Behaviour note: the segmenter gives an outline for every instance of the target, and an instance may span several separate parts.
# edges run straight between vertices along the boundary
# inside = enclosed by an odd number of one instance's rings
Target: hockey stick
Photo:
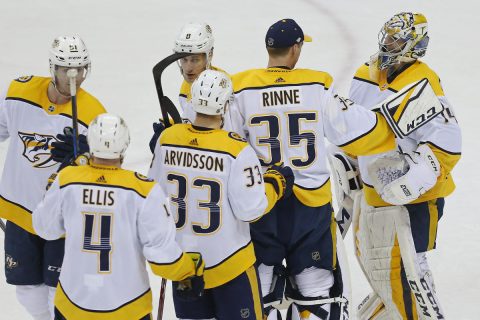
[[[4,231],[2,232],[6,232],[6,226],[4,222],[2,222],[4,221],[0,219],[0,228]]]
[[[157,316],[157,320],[162,320],[163,318],[163,314],[165,299],[166,283],[166,279],[164,278],[162,278],[161,285],[159,301]]]
[[[190,53],[175,53],[160,61],[154,66],[152,71],[155,83],[155,85],[160,105],[161,112],[165,127],[171,126],[169,119],[170,116],[174,123],[181,123],[182,121],[181,117],[177,109],[173,103],[168,97],[164,95],[162,86],[161,81],[161,76],[164,70],[171,64],[184,57],[191,55]],[[159,302],[157,316],[157,320],[162,320],[164,307],[166,286],[166,279],[162,278],[161,283]]]
[[[72,68],[67,71],[67,77],[69,78],[70,86],[70,90],[72,109],[72,113],[73,145],[73,151],[74,155],[73,160],[77,159],[79,147],[78,140],[78,117],[77,112],[76,81],[76,77],[78,74],[78,69]]]
[[[181,123],[182,121],[181,117],[177,109],[173,103],[168,97],[164,95],[163,90],[161,83],[161,76],[163,72],[169,65],[178,60],[185,57],[192,55],[191,53],[175,53],[167,57],[162,60],[155,65],[152,70],[161,111],[165,127],[171,126],[169,119],[170,116],[174,123]]]

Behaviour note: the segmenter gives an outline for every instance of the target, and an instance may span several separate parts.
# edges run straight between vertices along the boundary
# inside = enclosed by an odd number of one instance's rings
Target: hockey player
[[[66,234],[65,255],[55,300],[55,320],[113,319],[124,320],[151,319],[152,297],[145,265],[146,258],[154,273],[172,280],[187,280],[194,283],[202,283],[203,263],[199,253],[184,254],[175,241],[175,223],[169,211],[166,195],[158,184],[135,172],[122,169],[121,165],[130,140],[128,128],[121,117],[109,114],[101,114],[93,120],[88,129],[88,143],[90,147],[91,163],[83,166],[70,166],[60,171],[41,203],[33,212],[33,224],[36,232],[42,237],[49,240],[57,239]]]
[[[167,187],[172,206],[176,211],[177,239],[184,250],[201,252],[205,261],[205,295],[194,301],[185,301],[174,292],[174,302],[177,317],[181,319],[213,319],[221,320],[262,319],[262,308],[260,288],[258,283],[254,249],[250,238],[249,223],[258,219],[272,208],[277,200],[291,193],[293,182],[293,174],[289,167],[272,167],[262,175],[260,164],[253,149],[237,134],[220,129],[223,117],[232,95],[232,86],[229,77],[222,72],[211,70],[205,70],[192,85],[192,101],[194,110],[197,114],[193,124],[177,124],[165,130],[161,135],[155,151],[155,155],[149,175]]]
[[[192,84],[199,74],[205,70],[209,69],[213,70],[224,71],[212,65],[213,52],[214,46],[214,39],[211,27],[205,23],[186,23],[182,28],[175,41],[174,48],[174,53],[194,53],[179,60],[179,65],[180,71],[184,79],[181,85],[179,96],[181,115],[185,122],[193,123],[196,115],[191,102],[191,88]],[[154,134],[150,142],[150,148],[153,153],[157,140],[164,128],[163,122],[153,123]]]
[[[51,319],[47,297],[49,297],[51,305],[62,262],[64,240],[46,241],[37,236],[32,226],[31,212],[44,196],[46,179],[60,167],[58,162],[73,154],[72,136],[60,134],[64,129],[72,124],[72,113],[69,80],[66,72],[73,67],[79,71],[76,78],[79,132],[85,133],[89,122],[97,115],[106,111],[99,101],[79,87],[90,72],[90,57],[83,41],[79,37],[63,36],[55,39],[50,49],[50,67],[51,77],[25,76],[12,81],[8,89],[0,98],[0,141],[10,139],[0,186],[0,217],[7,219],[5,238],[5,273],[7,283],[16,285],[17,299],[34,319]],[[80,152],[89,151],[84,137],[80,136]],[[51,149],[55,145],[60,146],[56,153]]]
[[[333,88],[333,79],[328,73],[306,69],[295,69],[304,43],[312,40],[293,19],[282,19],[268,29],[265,39],[269,59],[267,68],[248,70],[232,76],[236,103],[230,109],[235,132],[243,132],[256,152],[264,169],[274,163],[282,161],[293,169],[295,176],[295,184],[292,197],[281,200],[265,218],[251,225],[251,232],[259,267],[260,277],[265,304],[272,305],[279,302],[283,297],[282,283],[289,277],[285,294],[293,302],[288,313],[288,319],[346,319],[348,306],[340,277],[346,277],[341,272],[336,247],[336,226],[331,205],[331,189],[326,161],[324,137],[351,154],[372,154],[387,151],[394,148],[394,136],[382,115],[366,110],[337,95]],[[266,307],[268,319],[280,319],[280,314],[271,307]],[[281,264],[286,259],[286,276]]]
[[[444,198],[453,192],[455,186],[450,173],[461,156],[461,133],[451,105],[445,96],[439,77],[430,67],[418,59],[425,55],[429,40],[426,17],[419,13],[404,12],[395,15],[383,25],[379,34],[379,51],[371,57],[370,61],[358,69],[351,84],[350,100],[373,110],[377,104],[410,84],[423,78],[428,79],[434,93],[444,108],[441,116],[437,116],[406,138],[396,140],[397,152],[357,158],[363,185],[363,201],[356,234],[359,261],[375,293],[365,300],[359,312],[359,319],[445,319],[433,286],[433,278],[426,259],[426,252],[435,248],[438,220],[443,216]]]

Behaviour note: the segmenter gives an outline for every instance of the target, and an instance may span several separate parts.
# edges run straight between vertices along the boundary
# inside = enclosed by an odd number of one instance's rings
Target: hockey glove
[[[189,252],[188,254],[192,259],[195,265],[195,275],[183,280],[179,281],[174,281],[173,286],[175,289],[178,297],[183,300],[190,301],[197,299],[202,296],[205,284],[204,281],[203,276],[205,264],[200,253]]]
[[[158,121],[160,122],[156,122],[152,125],[154,133],[149,143],[150,149],[153,154],[158,140],[161,134],[165,129],[165,125],[164,125],[162,120]]]
[[[440,174],[440,164],[430,148],[425,143],[417,148],[417,150],[409,153],[400,154],[400,161],[390,158],[382,158],[375,160],[369,168],[369,173],[374,182],[374,186],[377,192],[385,202],[395,205],[403,205],[411,202],[417,199],[423,194],[436,185],[437,178]]]
[[[52,142],[51,146],[52,146],[51,154],[54,161],[64,163],[70,163],[74,156],[73,140],[73,131],[71,127],[64,127],[64,134],[58,134],[56,137],[58,141]],[[78,137],[78,142],[79,148],[77,151],[78,155],[89,152],[89,148],[86,135],[80,134]]]
[[[294,176],[293,172],[291,168],[287,166],[277,165],[273,165],[263,174],[264,182],[272,184],[279,197],[277,199],[288,198],[292,194],[294,182]]]

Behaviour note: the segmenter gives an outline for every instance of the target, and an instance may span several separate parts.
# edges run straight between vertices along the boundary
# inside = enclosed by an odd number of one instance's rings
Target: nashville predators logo
[[[57,139],[50,135],[45,135],[33,133],[28,133],[18,132],[18,134],[23,143],[24,148],[23,155],[28,161],[32,163],[34,168],[48,168],[58,163],[52,159],[52,156],[50,151],[51,147],[51,143],[57,141]]]
[[[14,258],[7,254],[6,253],[5,260],[5,265],[7,269],[13,269],[17,267],[18,266],[18,262],[14,260]]]

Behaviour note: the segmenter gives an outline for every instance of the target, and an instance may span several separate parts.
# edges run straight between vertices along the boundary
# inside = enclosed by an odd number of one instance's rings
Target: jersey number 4
[[[84,218],[84,230],[83,249],[82,251],[90,253],[96,253],[98,256],[98,273],[111,273],[111,258],[112,246],[111,235],[113,218],[112,214],[106,213],[97,213],[83,212]]]
[[[288,148],[303,147],[305,148],[304,156],[300,157],[292,157],[288,159],[289,165],[295,168],[300,169],[310,166],[316,160],[316,136],[314,130],[301,130],[300,126],[302,122],[313,123],[318,121],[317,116],[317,112],[285,113],[287,120],[287,124]],[[282,158],[282,143],[280,138],[281,128],[281,120],[277,114],[269,114],[265,115],[256,115],[250,118],[249,126],[261,126],[266,125],[269,136],[257,137],[256,146],[267,146],[270,156],[266,157],[258,156],[263,167],[270,166],[276,163],[285,162]]]
[[[210,234],[215,232],[221,227],[221,209],[220,205],[221,195],[221,184],[219,181],[202,177],[197,177],[192,180],[192,187],[199,189],[208,189],[209,193],[209,199],[205,201],[199,200],[197,204],[199,208],[208,212],[208,225],[192,221],[192,230],[196,233],[202,235]],[[186,200],[188,183],[187,177],[179,174],[169,173],[167,176],[167,180],[172,183],[176,183],[178,191],[176,195],[171,195],[170,199],[177,207],[176,229],[181,229],[186,225],[188,209]]]

